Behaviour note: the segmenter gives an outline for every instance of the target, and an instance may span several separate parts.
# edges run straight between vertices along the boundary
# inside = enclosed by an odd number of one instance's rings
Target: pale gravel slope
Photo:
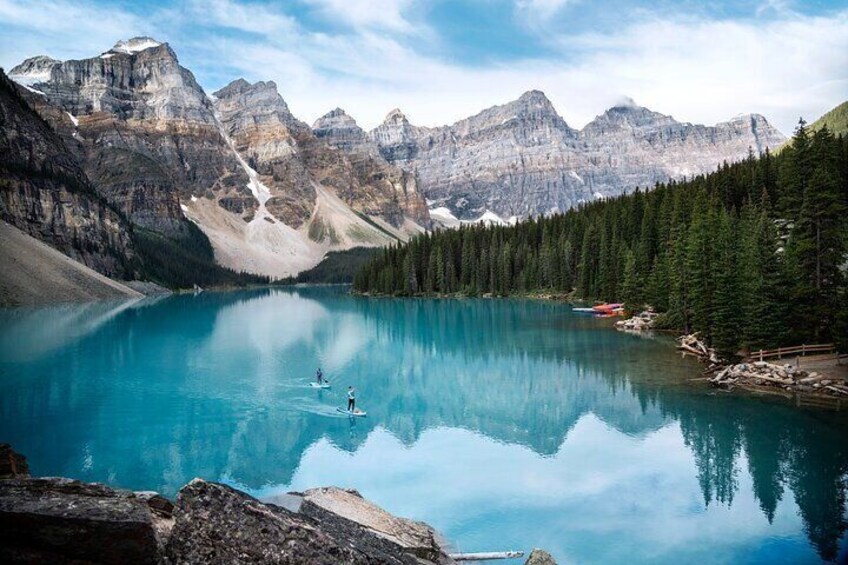
[[[141,298],[142,294],[93,270],[4,222],[0,222],[0,306],[15,306],[115,298]]]

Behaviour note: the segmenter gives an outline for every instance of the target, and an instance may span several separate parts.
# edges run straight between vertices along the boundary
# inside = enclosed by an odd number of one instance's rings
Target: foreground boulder
[[[330,487],[274,496],[266,503],[225,485],[195,479],[181,489],[175,503],[153,491],[132,492],[64,478],[28,478],[26,460],[3,443],[0,447],[0,470],[5,474],[0,483],[0,563],[206,564],[211,563],[337,564],[450,565],[456,562],[445,552],[436,532],[426,524],[393,516],[362,497],[357,491]],[[547,565],[551,562],[542,560],[533,565]]]
[[[0,561],[7,563],[66,563],[75,562],[118,563],[158,563],[168,529],[163,519],[153,513],[147,503],[132,492],[115,490],[101,485],[60,478],[16,478],[0,481]]]
[[[394,516],[363,498],[357,491],[330,487],[305,490],[300,509],[301,513],[321,523],[323,529],[336,539],[356,540],[357,546],[369,555],[385,563],[453,563],[443,550],[434,530],[426,524]]]
[[[547,552],[538,548],[533,550],[524,565],[557,565],[556,562],[551,555]]]
[[[355,539],[338,539],[325,533],[321,524],[281,507],[267,505],[244,493],[223,485],[195,479],[181,490],[177,498],[175,512],[175,526],[167,547],[167,557],[171,562],[188,564],[250,562],[273,563],[348,564],[394,562],[363,552],[365,548]]]

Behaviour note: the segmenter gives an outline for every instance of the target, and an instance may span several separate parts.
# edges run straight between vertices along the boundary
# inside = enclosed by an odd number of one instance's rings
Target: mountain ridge
[[[240,78],[209,97],[168,44],[143,36],[120,42],[100,55],[86,59],[60,61],[42,56],[28,59],[11,71],[12,77],[45,101],[37,103],[45,119],[64,137],[79,140],[83,163],[97,191],[139,225],[169,237],[179,237],[194,222],[212,242],[217,262],[232,269],[284,278],[316,265],[328,250],[367,245],[383,245],[406,238],[430,225],[425,203],[414,186],[414,178],[383,161],[379,172],[365,165],[357,169],[345,153],[317,139],[309,126],[292,115],[273,81],[250,83]]]
[[[629,99],[604,111],[579,130],[569,126],[543,92],[531,89],[512,101],[488,108],[468,118],[444,126],[425,128],[412,125],[400,110],[392,110],[382,124],[367,133],[387,160],[416,175],[432,210],[468,221],[492,213],[501,218],[526,217],[562,211],[595,199],[614,196],[639,187],[648,188],[659,182],[710,172],[724,162],[744,158],[750,148],[759,153],[782,144],[785,138],[759,114],[747,114],[710,126],[680,122],[670,116],[642,107]]]
[[[413,125],[400,109],[391,110],[381,124],[367,131],[339,107],[327,113],[310,126],[293,115],[273,80],[251,83],[240,77],[209,96],[167,43],[145,36],[117,42],[113,48],[89,59],[61,61],[44,56],[28,58],[9,74],[44,101],[35,105],[62,137],[74,141],[85,169],[97,191],[141,227],[178,238],[192,222],[211,240],[217,262],[229,268],[285,277],[314,266],[328,250],[401,241],[431,225],[430,209],[438,226],[482,218],[492,221],[548,214],[666,180],[710,172],[722,162],[746,157],[749,148],[761,152],[784,138],[761,115],[744,115],[712,126],[692,125],[643,107],[628,99],[604,112],[581,129],[572,129],[541,90],[528,90],[514,100],[485,109],[448,126],[424,127]]]

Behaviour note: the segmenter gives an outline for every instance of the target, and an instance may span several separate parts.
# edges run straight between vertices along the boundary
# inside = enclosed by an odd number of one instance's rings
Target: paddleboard
[[[348,410],[338,407],[337,410],[338,412],[352,416],[360,417],[364,417],[368,414],[364,411],[358,410],[356,410],[352,412]]]
[[[571,311],[578,312],[595,312],[597,311],[593,308],[588,308],[574,307]]]
[[[316,382],[312,382],[309,387],[323,389],[327,389],[331,388],[331,384],[327,383],[322,383],[320,384]]]

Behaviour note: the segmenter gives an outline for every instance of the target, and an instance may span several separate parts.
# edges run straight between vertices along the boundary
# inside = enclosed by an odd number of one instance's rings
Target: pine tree
[[[764,209],[750,226],[750,232],[744,237],[741,264],[745,267],[739,271],[744,278],[742,290],[744,319],[743,330],[745,345],[752,351],[778,347],[786,338],[785,298],[782,291],[786,286],[783,279],[783,267],[778,254],[778,239],[773,222]]]
[[[713,327],[710,335],[712,344],[720,358],[731,360],[735,358],[741,341],[740,320],[740,279],[738,273],[736,235],[734,231],[732,218],[728,212],[722,211],[720,218],[719,229],[716,239],[716,254],[715,269],[716,287],[714,299]]]
[[[791,234],[788,248],[790,264],[796,281],[793,316],[803,320],[801,325],[806,331],[798,336],[802,340],[810,339],[816,342],[830,337],[830,326],[839,307],[835,300],[843,275],[840,268],[844,260],[845,232],[844,219],[846,211],[844,202],[840,194],[839,155],[835,140],[826,127],[814,135],[809,151],[815,158],[811,163],[812,172],[804,190],[799,214]]]
[[[627,310],[633,312],[639,310],[642,306],[644,302],[644,296],[636,269],[636,257],[632,250],[628,250],[626,254],[621,293],[621,299],[624,303]]]

